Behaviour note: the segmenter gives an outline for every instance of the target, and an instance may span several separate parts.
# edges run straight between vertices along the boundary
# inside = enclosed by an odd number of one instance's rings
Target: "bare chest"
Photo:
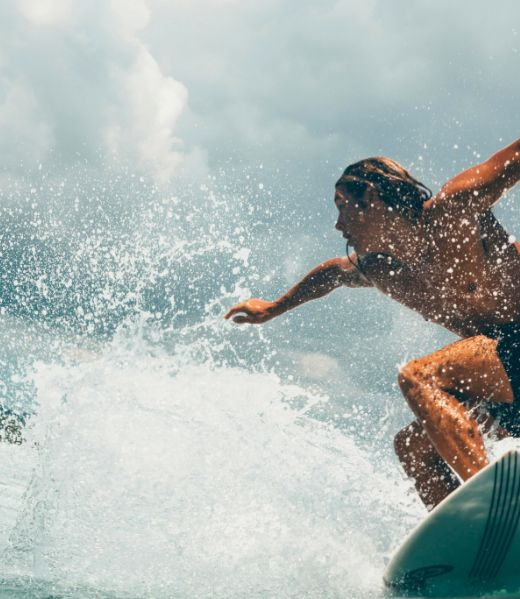
[[[455,230],[449,230],[429,240],[422,259],[412,265],[405,264],[388,255],[377,254],[364,257],[365,269],[372,284],[382,292],[419,313],[426,319],[438,323],[463,336],[483,332],[491,325],[520,320],[520,255],[516,244],[491,215],[483,222],[463,223]]]

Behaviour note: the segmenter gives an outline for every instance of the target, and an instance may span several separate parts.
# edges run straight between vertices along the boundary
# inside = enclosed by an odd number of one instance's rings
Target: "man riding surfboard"
[[[395,436],[394,447],[404,470],[414,480],[418,493],[427,507],[432,508],[460,484],[452,469],[464,482],[488,463],[481,430],[474,416],[474,407],[481,406],[497,422],[499,434],[520,435],[520,244],[506,232],[491,212],[492,207],[520,178],[520,139],[485,161],[455,176],[434,195],[395,161],[383,157],[369,158],[348,166],[336,184],[335,203],[339,214],[336,226],[347,241],[347,256],[333,258],[318,265],[284,295],[273,301],[250,299],[232,307],[224,317],[238,323],[263,323],[305,302],[324,296],[339,287],[372,287],[460,336],[459,340],[430,355],[409,362],[399,371],[399,385],[416,419]],[[348,254],[348,245],[354,247],[355,253]]]

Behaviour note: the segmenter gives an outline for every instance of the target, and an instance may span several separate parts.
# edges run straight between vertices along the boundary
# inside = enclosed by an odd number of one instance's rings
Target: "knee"
[[[435,364],[428,360],[418,359],[409,362],[400,368],[398,375],[398,384],[401,390],[406,397],[412,396],[414,391],[420,390],[426,386],[431,387],[442,385],[441,378],[439,374],[439,369]]]
[[[405,396],[409,395],[411,391],[421,385],[421,382],[424,376],[424,371],[419,360],[414,360],[409,362],[400,368],[397,381],[402,392]]]

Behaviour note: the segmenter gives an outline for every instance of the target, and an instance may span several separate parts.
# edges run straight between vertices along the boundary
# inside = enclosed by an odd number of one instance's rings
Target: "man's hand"
[[[240,303],[231,308],[223,318],[228,319],[232,317],[233,322],[240,324],[244,323],[261,324],[273,318],[277,315],[274,310],[276,302],[253,298]]]

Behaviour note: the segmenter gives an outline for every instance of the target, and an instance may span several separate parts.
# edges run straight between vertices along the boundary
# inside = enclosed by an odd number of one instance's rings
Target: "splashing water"
[[[31,576],[56,582],[70,582],[137,595],[194,597],[293,596],[333,597],[349,591],[349,596],[372,596],[379,587],[383,562],[382,551],[402,524],[398,521],[400,486],[373,469],[367,456],[340,432],[288,406],[296,396],[310,403],[321,400],[294,386],[284,386],[275,375],[254,373],[238,368],[213,368],[207,365],[181,366],[168,355],[154,355],[147,347],[130,354],[115,343],[92,361],[71,365],[39,365],[34,375],[40,409],[27,443],[36,445],[32,459],[37,465],[3,556],[3,576]],[[388,507],[394,502],[394,511],[389,518]]]
[[[7,256],[2,329],[7,340],[0,358],[4,384],[4,405],[27,418],[23,445],[0,445],[2,497],[0,505],[0,596],[141,597],[382,597],[381,577],[386,555],[423,512],[389,455],[374,467],[374,457],[355,442],[357,438],[322,416],[330,399],[315,386],[289,382],[268,361],[276,352],[261,329],[237,330],[222,322],[223,306],[248,293],[249,280],[240,270],[249,264],[248,227],[238,227],[230,213],[247,209],[235,194],[233,203],[206,190],[204,196],[212,211],[227,210],[225,222],[191,206],[187,209],[177,197],[162,198],[154,191],[143,205],[127,207],[128,216],[121,216],[118,201],[105,208],[119,216],[106,218],[103,227],[93,227],[90,218],[104,203],[94,202],[75,224],[67,221],[67,210],[49,202],[37,228],[26,222],[2,239]],[[31,251],[31,234],[46,251]]]

